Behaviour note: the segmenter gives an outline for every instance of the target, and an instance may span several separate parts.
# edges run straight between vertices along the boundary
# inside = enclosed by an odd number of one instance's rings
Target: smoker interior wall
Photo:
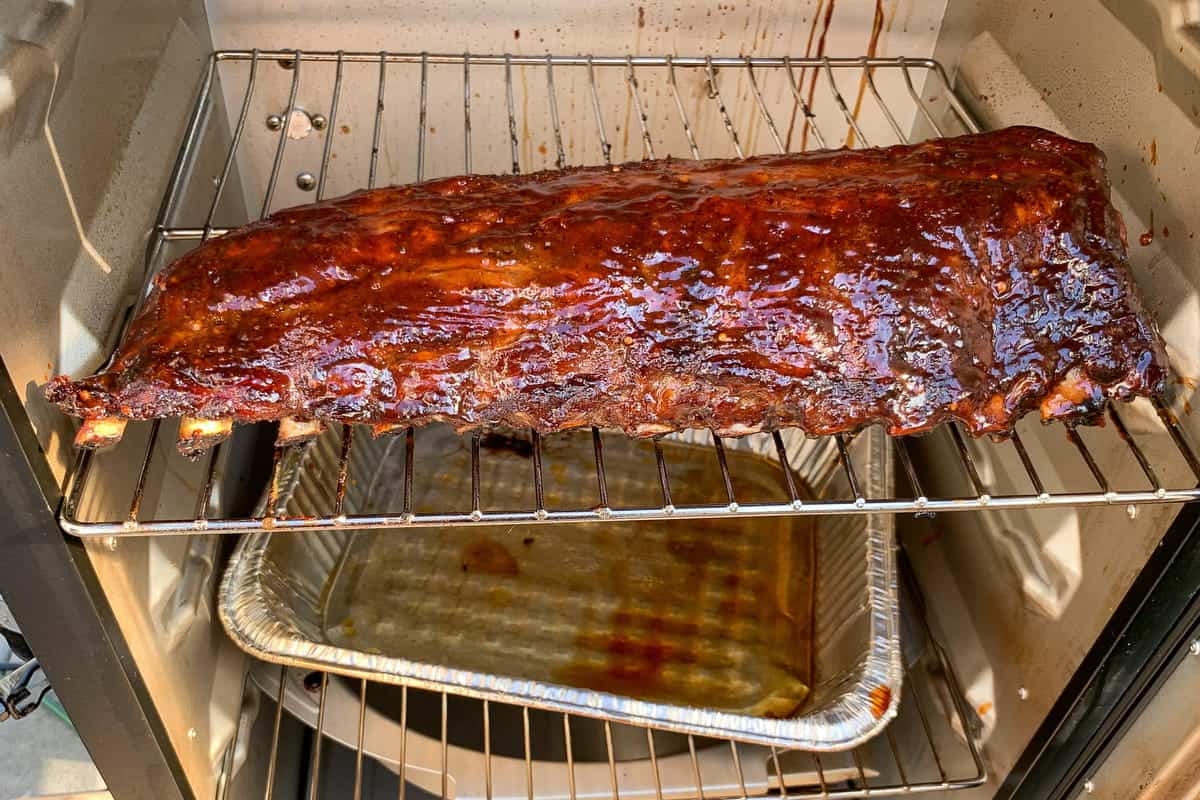
[[[1021,123],[1041,125],[1098,144],[1107,154],[1115,201],[1128,227],[1131,264],[1148,303],[1159,320],[1179,382],[1169,387],[1174,409],[1194,442],[1200,441],[1200,415],[1192,413],[1200,364],[1200,230],[1200,195],[1195,189],[1196,146],[1200,116],[1200,80],[1174,60],[1188,57],[1184,43],[1161,39],[1165,22],[1145,3],[1039,3],[1025,0],[950,3],[935,56],[956,68],[959,93],[987,127]],[[932,605],[986,733],[992,784],[977,791],[987,797],[1005,777],[1178,511],[1174,506],[947,515],[910,525],[905,539],[927,596],[941,598]],[[1018,428],[1037,465],[1064,465],[1059,474],[1044,475],[1052,485],[1096,486],[1061,430],[1030,422]],[[1146,486],[1140,470],[1117,436],[1083,433],[1102,467],[1116,489]],[[1156,467],[1184,483],[1189,479],[1181,464],[1166,458],[1171,446],[1148,415],[1124,415]],[[1029,488],[1019,462],[986,458],[999,448],[975,448],[987,481]],[[960,473],[943,468],[934,489],[969,492]],[[928,443],[926,462],[954,465],[954,451]]]

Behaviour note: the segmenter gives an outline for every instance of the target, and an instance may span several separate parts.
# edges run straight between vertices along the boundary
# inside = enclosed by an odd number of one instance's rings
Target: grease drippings
[[[495,576],[506,576],[513,577],[519,575],[520,569],[516,559],[503,544],[489,537],[483,536],[469,543],[463,548],[460,556],[461,570],[466,573],[474,573]]]
[[[866,52],[867,58],[873,58],[877,54],[879,39],[883,29],[885,18],[881,0],[876,0],[871,31]],[[864,95],[869,79],[874,73],[874,67],[866,67],[861,76],[851,115],[853,120],[858,121]],[[856,133],[854,126],[849,127],[844,145],[848,148],[853,147],[855,143]]]
[[[804,55],[807,58],[811,56],[816,30],[822,15],[824,0],[819,0],[811,21],[805,48]],[[800,107],[798,102],[794,101],[785,140],[785,149],[791,151],[793,135]],[[806,70],[802,69],[799,76],[797,85],[802,89]]]
[[[1149,224],[1148,229],[1139,236],[1139,242],[1141,246],[1146,247],[1150,246],[1154,240],[1154,212],[1152,208],[1149,215]]]
[[[553,530],[531,525],[487,529],[451,528],[357,535],[323,602],[325,635],[335,644],[431,664],[614,693],[626,696],[770,716],[789,716],[804,702],[812,672],[812,618],[815,530],[811,518],[754,518],[609,524],[583,523]],[[574,508],[588,504],[595,477],[590,435],[584,433],[543,440],[548,506]],[[470,489],[470,447],[448,430],[444,438],[418,447],[416,458],[438,472],[413,484],[413,502],[417,509],[442,504]],[[680,502],[695,502],[723,491],[722,480],[711,465],[712,449],[666,440],[661,443]],[[613,437],[605,446],[613,504],[624,508],[643,488],[615,479],[656,463],[652,444]],[[734,448],[727,452],[742,497],[786,496],[787,485],[777,462]],[[487,449],[480,463],[487,486],[500,479],[510,493],[529,483],[532,456],[516,447]],[[401,484],[387,466],[373,482],[369,508],[390,509]],[[806,500],[813,495],[802,482],[797,489]],[[551,464],[563,473],[551,480]]]
[[[821,59],[825,54],[826,42],[833,16],[835,5],[835,0],[829,0],[822,23],[821,31],[818,41],[816,57]],[[815,88],[821,69],[813,68],[806,102],[811,110],[815,96]],[[802,130],[801,143],[801,151],[807,150],[808,133],[810,125],[810,118],[806,115]]]

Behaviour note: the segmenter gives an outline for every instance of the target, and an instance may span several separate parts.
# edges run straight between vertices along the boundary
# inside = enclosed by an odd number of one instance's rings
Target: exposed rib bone
[[[85,419],[75,436],[74,445],[79,448],[100,449],[114,445],[120,441],[123,435],[127,424],[127,420],[115,417],[104,417],[100,418]]]
[[[316,438],[325,428],[325,424],[318,420],[300,420],[293,417],[284,417],[280,422],[276,442],[276,447],[281,447],[296,444]]]
[[[380,438],[405,433],[412,425],[401,423],[383,423],[379,424],[371,425],[371,431],[374,438]]]
[[[185,456],[194,459],[229,437],[232,433],[233,419],[205,419],[189,417],[183,417],[180,422],[176,448]]]

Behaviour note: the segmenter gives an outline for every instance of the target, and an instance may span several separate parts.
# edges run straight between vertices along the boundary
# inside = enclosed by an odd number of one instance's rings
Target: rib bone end
[[[74,445],[79,448],[92,449],[99,449],[112,446],[120,441],[127,425],[127,420],[114,417],[103,417],[84,420],[74,439]]]
[[[185,456],[192,459],[197,458],[212,447],[228,438],[232,434],[233,419],[222,419],[214,420],[189,417],[181,418],[177,442],[177,448]]]
[[[282,447],[300,443],[314,439],[325,429],[325,424],[318,420],[301,420],[291,417],[285,417],[280,422],[276,442],[276,447]]]
[[[373,438],[379,438],[403,433],[409,429],[410,425],[403,423],[380,423],[371,425],[371,430]]]

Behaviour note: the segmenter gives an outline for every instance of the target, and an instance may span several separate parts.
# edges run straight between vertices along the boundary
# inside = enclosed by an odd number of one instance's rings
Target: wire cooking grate
[[[428,177],[432,70],[460,69],[462,157],[453,170],[480,169],[480,139],[505,142],[503,163],[515,173],[529,167],[528,113],[518,113],[536,90],[528,85],[528,71],[542,72],[547,123],[545,163],[562,167],[570,160],[613,162],[615,150],[628,155],[632,125],[626,124],[623,150],[610,134],[613,119],[605,117],[603,78],[617,75],[628,99],[625,120],[634,119],[642,157],[665,156],[664,138],[671,138],[677,155],[715,155],[719,146],[704,136],[722,135],[733,155],[790,149],[797,124],[816,146],[877,145],[909,142],[909,129],[938,136],[979,129],[935,60],[902,58],[774,58],[545,56],[257,50],[215,52],[209,61],[148,250],[148,272],[160,266],[170,246],[202,241],[230,230],[214,221],[246,133],[248,116],[264,71],[278,65],[291,70],[285,109],[262,192],[261,215],[269,213],[276,201],[302,74],[313,72],[330,87],[319,173],[311,182],[319,199],[331,185],[334,130],[364,129],[372,132],[366,163],[367,186],[373,187],[390,159],[383,121],[389,74],[402,67],[415,72],[415,180]],[[906,438],[894,439],[897,456],[912,490],[908,496],[875,497],[862,494],[846,436],[832,437],[852,492],[840,497],[803,498],[789,479],[786,494],[774,499],[739,498],[720,437],[710,439],[726,492],[708,503],[675,504],[669,465],[655,444],[655,463],[643,480],[661,489],[661,502],[613,508],[608,499],[603,435],[593,428],[597,503],[589,508],[547,508],[543,501],[542,438],[533,433],[530,478],[534,500],[527,509],[497,510],[481,506],[478,434],[472,440],[472,493],[462,508],[413,509],[411,491],[417,430],[404,431],[405,487],[403,506],[385,514],[345,514],[342,508],[349,462],[354,457],[356,429],[345,426],[339,473],[329,476],[337,497],[324,515],[300,518],[277,515],[272,504],[266,516],[231,518],[209,512],[220,471],[221,445],[214,447],[189,483],[194,509],[145,507],[144,499],[156,476],[190,469],[173,449],[160,446],[163,421],[130,425],[146,433],[127,437],[121,447],[145,447],[139,472],[118,501],[97,476],[107,454],[79,453],[60,517],[65,530],[82,537],[195,532],[242,532],[267,528],[297,530],[401,527],[419,525],[496,524],[797,514],[894,513],[1184,502],[1200,499],[1200,463],[1170,407],[1161,401],[1134,403],[1139,423],[1130,426],[1115,407],[1107,412],[1112,424],[1096,434],[1061,427],[1071,448],[1038,447],[1035,455],[1020,432],[1006,442],[967,441],[953,424],[934,433],[948,439],[956,464],[937,470],[957,472],[966,490],[942,490],[943,476],[920,473]],[[245,89],[211,201],[196,201],[205,184],[191,175],[200,141],[211,123],[219,67],[246,66]],[[347,110],[338,104],[351,87],[344,78],[349,69],[374,69],[376,102]],[[791,479],[789,437],[759,433],[758,451],[773,453]],[[570,83],[586,110],[563,111],[556,87]],[[1126,488],[1126,473],[1112,474],[1113,452],[1121,451],[1140,487]],[[839,88],[836,73],[859,78],[858,96],[849,103]],[[991,465],[998,458],[1017,465],[1018,480],[999,480]],[[202,221],[176,219],[191,198],[191,206],[208,208]],[[481,120],[505,121],[507,130],[480,129]],[[271,485],[276,487],[284,454],[277,451]],[[590,132],[567,126],[590,115]],[[478,93],[486,74],[493,80],[495,92]],[[768,98],[767,81],[790,102]],[[658,87],[656,107],[648,105],[650,84]],[[1073,486],[1055,476],[1078,472]],[[1106,441],[1089,445],[1085,439],[1102,433]],[[453,148],[438,145],[439,159]]]

